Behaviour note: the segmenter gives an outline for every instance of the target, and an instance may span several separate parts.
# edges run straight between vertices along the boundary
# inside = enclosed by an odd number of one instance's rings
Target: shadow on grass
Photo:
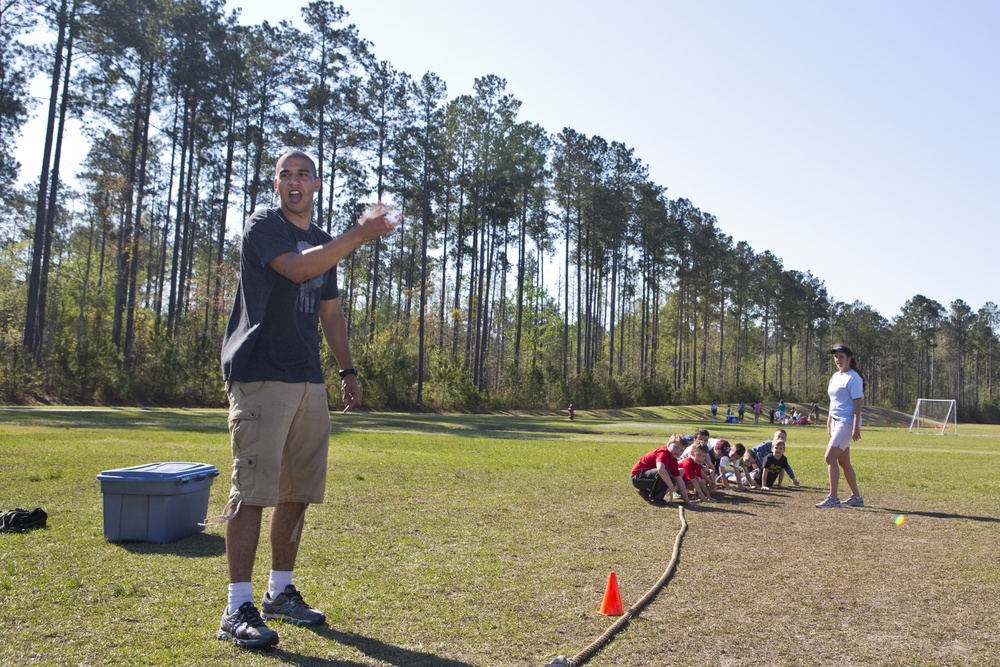
[[[723,503],[713,502],[707,503],[698,503],[684,509],[690,511],[698,513],[708,513],[723,512],[729,514],[740,514],[754,517],[758,516],[755,513],[739,509],[735,509],[730,505]]]
[[[692,505],[684,506],[686,510],[698,512],[705,511],[711,512],[722,511],[734,514],[742,514],[750,516],[757,516],[756,512],[750,511],[754,506],[775,506],[780,505],[779,498],[787,497],[789,493],[781,493],[787,490],[783,488],[779,491],[762,492],[746,491],[741,492],[733,490],[728,491],[718,490],[712,493],[714,501],[710,502],[694,501]],[[675,509],[683,505],[680,500],[674,499],[670,504],[658,506],[663,509]]]
[[[353,648],[376,660],[400,667],[474,667],[472,664],[448,659],[424,652],[416,651],[385,643],[376,639],[353,633],[336,630],[326,625],[308,628],[321,637]],[[278,650],[274,653],[284,661],[300,665],[312,665],[328,667],[360,667],[361,663],[351,661],[318,659]]]
[[[368,667],[363,663],[352,661],[315,658],[311,658],[277,648],[269,650],[268,655],[272,655],[282,662],[294,665],[297,667]]]
[[[630,408],[628,409],[618,409],[602,410],[596,419],[629,419],[664,420],[663,414],[655,410],[644,408]]]
[[[428,414],[361,412],[342,420],[335,418],[332,425],[333,433],[346,432],[362,428],[381,428],[418,429],[427,434],[453,434],[458,432],[467,437],[487,436],[492,437],[499,433],[517,434],[509,437],[535,437],[539,438],[586,434],[603,435],[604,431],[585,428],[569,421],[519,415],[481,414],[477,415],[463,414]]]
[[[226,415],[221,409],[214,412],[203,410],[110,407],[94,408],[58,408],[2,407],[0,411],[0,424],[47,427],[107,429],[132,429],[144,431],[156,431],[227,432]]]
[[[173,542],[165,543],[131,542],[113,542],[113,544],[135,554],[153,554],[162,555],[166,554],[192,558],[217,557],[225,553],[225,540],[222,535],[205,533],[199,533]]]
[[[993,523],[1000,523],[1000,518],[995,517],[966,515],[960,514],[941,512],[935,512],[911,510],[895,509],[883,507],[877,510],[890,514],[909,516],[919,516],[931,518],[946,519],[963,519],[982,522]]]
[[[770,491],[754,490],[739,491],[735,489],[718,489],[712,494],[716,502],[704,506],[712,506],[731,512],[756,515],[752,512],[734,510],[733,506],[745,506],[749,509],[756,507],[770,507],[782,505],[784,500],[795,494],[800,493],[808,487],[772,487]]]

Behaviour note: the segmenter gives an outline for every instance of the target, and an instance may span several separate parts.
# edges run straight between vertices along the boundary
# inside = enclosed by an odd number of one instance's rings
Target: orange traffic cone
[[[622,615],[624,611],[615,572],[613,570],[609,575],[605,593],[599,612],[604,615]]]

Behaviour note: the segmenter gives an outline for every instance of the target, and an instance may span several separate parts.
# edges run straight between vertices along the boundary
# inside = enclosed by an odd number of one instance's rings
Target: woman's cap
[[[841,352],[845,354],[850,357],[854,356],[853,352],[850,347],[842,344],[838,344],[828,351],[831,355],[837,352]]]

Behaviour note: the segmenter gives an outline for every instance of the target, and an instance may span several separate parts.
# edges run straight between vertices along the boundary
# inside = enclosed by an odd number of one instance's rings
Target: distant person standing
[[[780,420],[784,420],[786,413],[786,405],[782,398],[779,402],[777,409],[777,418]]]
[[[773,407],[769,409],[769,423],[773,425],[775,422],[775,411]]]
[[[738,404],[737,408],[738,418],[741,423],[744,421],[744,415],[746,406],[744,401],[742,399]]]
[[[762,408],[761,402],[759,400],[753,404],[754,420],[754,424],[757,424],[759,420]]]
[[[830,492],[829,496],[815,506],[821,508],[846,506],[863,507],[864,502],[857,484],[856,475],[850,459],[850,445],[861,438],[861,411],[863,400],[864,380],[858,369],[853,350],[844,344],[838,344],[830,350],[838,370],[831,378],[828,385],[830,403],[827,424],[830,440],[824,457],[829,469]],[[837,496],[841,469],[852,492],[851,496],[842,503]]]
[[[718,403],[715,399],[711,404],[710,409],[712,416],[711,421],[715,423],[716,419],[718,408]]]

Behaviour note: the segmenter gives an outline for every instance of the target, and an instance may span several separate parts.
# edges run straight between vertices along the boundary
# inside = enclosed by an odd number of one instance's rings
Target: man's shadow
[[[352,647],[376,660],[400,667],[476,667],[470,663],[462,662],[445,658],[428,653],[402,648],[365,636],[333,629],[326,624],[309,628],[318,635],[328,640]],[[284,651],[279,648],[273,654],[284,662],[300,665],[306,664],[327,667],[364,667],[363,663],[347,660],[324,660]]]
[[[965,519],[974,521],[1000,523],[1000,518],[985,516],[977,516],[940,512],[895,509],[884,507],[880,508],[880,510],[887,513],[905,516],[920,516],[932,518],[947,519]]]

